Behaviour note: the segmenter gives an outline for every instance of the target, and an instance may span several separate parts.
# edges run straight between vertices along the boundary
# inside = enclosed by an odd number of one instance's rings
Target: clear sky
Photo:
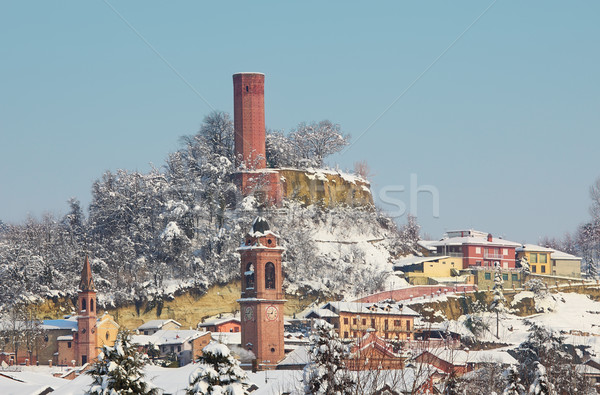
[[[232,112],[232,73],[255,70],[266,74],[266,121],[269,128],[288,130],[302,121],[331,119],[353,136],[354,145],[330,162],[350,170],[356,161],[367,160],[373,172],[373,192],[384,210],[395,211],[396,207],[379,201],[382,190],[406,189],[390,195],[410,206],[410,176],[416,174],[418,185],[432,185],[439,193],[439,218],[433,216],[431,194],[419,193],[417,214],[424,231],[437,238],[450,229],[472,227],[517,241],[537,242],[541,235],[560,236],[588,218],[589,186],[600,173],[600,75],[600,3],[596,1],[524,1],[300,2],[173,2],[100,0],[96,1],[4,1],[0,7],[0,219],[12,223],[47,212],[64,215],[69,197],[78,197],[87,208],[92,182],[109,169],[148,170],[151,163],[160,168],[168,152],[178,149],[181,135],[194,134],[211,108]]]

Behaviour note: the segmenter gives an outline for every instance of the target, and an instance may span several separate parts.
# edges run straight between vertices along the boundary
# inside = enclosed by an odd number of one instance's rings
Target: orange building
[[[241,323],[240,319],[233,317],[225,318],[207,321],[198,325],[198,327],[204,330],[212,332],[221,332],[219,333],[228,332],[233,333],[240,332],[241,327]]]
[[[414,339],[414,319],[419,316],[417,312],[400,303],[385,303],[329,302],[322,307],[311,311],[305,317],[323,319],[332,324],[342,339],[355,338],[360,338],[371,332],[382,339],[407,340]]]

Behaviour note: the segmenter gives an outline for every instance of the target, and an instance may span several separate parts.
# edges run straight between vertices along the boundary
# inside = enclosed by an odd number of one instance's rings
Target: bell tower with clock
[[[279,244],[279,236],[271,231],[267,222],[263,217],[257,217],[253,222],[251,231],[247,235],[238,251],[241,257],[241,296],[239,300],[241,312],[241,335],[242,347],[253,352],[256,357],[259,369],[272,369],[284,358],[284,338],[283,311],[284,303],[282,287],[283,280],[281,264],[283,249]]]
[[[96,313],[97,303],[95,285],[92,276],[92,272],[87,256],[81,275],[78,293],[78,310],[77,323],[78,329],[74,336],[73,340],[76,346],[76,361],[80,366],[95,359],[98,356],[96,326],[97,318]]]

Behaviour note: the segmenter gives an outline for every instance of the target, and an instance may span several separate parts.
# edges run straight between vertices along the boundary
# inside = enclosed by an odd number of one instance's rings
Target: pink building
[[[464,268],[476,266],[485,267],[491,267],[500,266],[505,269],[515,268],[516,264],[516,255],[515,248],[521,247],[521,243],[514,242],[499,238],[494,238],[491,234],[474,230],[461,230],[457,231],[449,231],[444,238],[438,241],[422,242],[432,254],[459,257],[463,257],[463,264]]]

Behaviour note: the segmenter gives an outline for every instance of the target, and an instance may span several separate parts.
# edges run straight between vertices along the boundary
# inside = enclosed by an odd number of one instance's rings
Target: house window
[[[174,346],[170,346],[170,351],[173,352],[174,352]]]
[[[90,299],[90,311],[93,312],[94,310],[94,299]]]
[[[388,321],[386,318],[384,321],[384,325],[386,332],[388,329]]]
[[[181,347],[180,344],[177,348],[178,352],[181,352]]]
[[[399,320],[394,320],[394,326],[398,327],[401,326],[401,321]]]
[[[363,318],[362,321],[362,325],[365,326],[366,326],[367,322],[366,323],[366,318]]]
[[[109,332],[106,332],[105,336],[106,340],[109,340],[110,337]]]
[[[234,330],[234,332],[239,332],[240,330],[240,328],[239,327],[235,327]]]
[[[547,263],[547,255],[545,254],[539,254],[539,263]]]
[[[508,275],[507,273],[503,273],[502,276],[503,280],[506,281],[508,280]]]
[[[344,324],[348,325],[347,324],[349,323],[349,319],[346,317],[344,317]]]
[[[353,325],[357,325],[357,319],[355,318],[353,318]]]
[[[476,247],[476,252],[475,250],[476,254],[481,254],[481,247]]]
[[[536,266],[534,265],[532,265],[531,268],[532,273],[536,273],[537,272],[536,270]]]
[[[541,273],[545,273],[546,271],[546,266],[542,265],[541,268]]]
[[[512,281],[518,281],[518,275],[514,273],[511,275]]]
[[[348,338],[349,336],[347,331],[345,331],[344,334],[344,338]]]
[[[411,325],[410,320],[407,320],[406,323],[406,330],[409,331],[410,331],[411,327]]]
[[[484,275],[485,280],[491,280],[491,273],[487,272]]]
[[[508,249],[504,248],[503,251],[503,255],[508,255]]]
[[[265,266],[265,288],[268,289],[275,289],[275,267],[273,263],[272,262],[268,262]]]
[[[371,319],[371,327],[374,328],[375,328],[375,319]]]
[[[533,263],[538,263],[538,254],[536,253],[530,253],[530,262]]]
[[[476,265],[479,266],[481,266],[482,262],[483,261],[478,260],[477,262],[476,260]]]
[[[71,342],[68,342],[67,345],[68,348],[71,348]]]
[[[552,264],[552,266],[556,266],[556,261],[553,261]]]
[[[144,335],[148,335],[148,331],[144,331]]]
[[[83,311],[87,310],[87,308],[86,299],[81,299],[81,310]]]
[[[248,263],[246,269],[245,275],[246,283],[246,289],[253,289],[255,285],[255,276],[254,267],[252,263]]]

